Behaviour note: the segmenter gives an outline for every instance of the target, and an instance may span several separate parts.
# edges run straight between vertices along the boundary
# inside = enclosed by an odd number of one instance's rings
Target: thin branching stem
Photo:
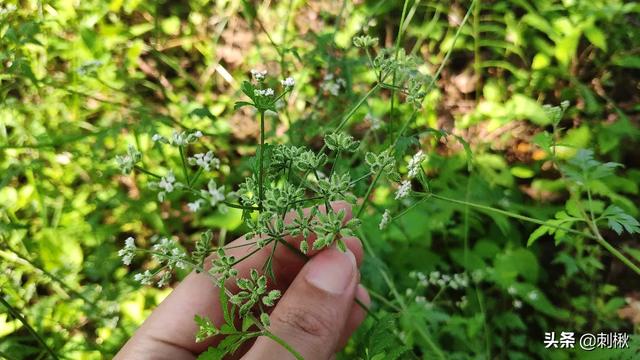
[[[22,323],[27,330],[37,341],[54,360],[60,359],[55,352],[49,346],[42,337],[28,322],[21,313],[5,300],[4,296],[0,296],[0,302],[8,311],[12,316]]]

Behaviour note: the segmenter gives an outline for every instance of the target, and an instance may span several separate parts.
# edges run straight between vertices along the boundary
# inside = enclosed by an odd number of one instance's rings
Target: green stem
[[[425,93],[429,93],[435,84],[448,60],[451,54],[463,27],[466,23],[473,9],[476,5],[477,0],[473,0],[472,4],[466,13],[460,25],[457,30],[452,43],[444,58],[436,72],[430,82],[426,89]],[[404,123],[394,142],[394,144],[396,143],[406,130],[413,118],[411,117]]]
[[[376,175],[374,179],[370,185],[369,186],[363,198],[363,202],[359,208],[355,216],[355,218],[359,218],[363,211],[369,200],[370,195],[374,188],[377,181],[381,175],[384,168],[384,166]]]
[[[274,334],[266,330],[263,334],[277,343],[283,347],[288,351],[298,360],[304,360],[304,357],[294,349],[286,342],[285,341]]]
[[[431,194],[426,196],[428,196],[445,201],[469,206],[488,211],[490,211],[521,220],[553,228],[577,235],[595,240],[613,255],[639,275],[640,275],[640,268],[603,238],[594,222],[590,220],[586,221],[590,229],[593,234],[591,234],[560,226],[550,224],[544,221],[503,210],[487,206],[441,196],[441,195]]]
[[[479,28],[480,24],[480,0],[477,1],[473,8],[473,27],[474,49],[474,72],[477,77],[476,84],[476,105],[480,98],[480,90],[482,85],[480,49],[480,32]]]
[[[635,272],[636,274],[640,275],[640,268],[603,238],[599,231],[597,227],[593,222],[589,221],[589,226],[591,230],[596,236],[596,241],[613,255]]]
[[[604,239],[599,230],[596,223],[595,216],[593,210],[592,198],[590,189],[587,186],[587,190],[590,218],[588,224],[590,229],[595,236],[597,242],[606,249],[613,255],[630,268],[640,276],[640,268],[629,259],[623,254]]]
[[[30,333],[35,337],[38,343],[40,343],[53,359],[59,359],[55,353],[47,344],[44,340],[26,320],[20,313],[20,312],[13,307],[4,298],[4,296],[0,296],[0,303],[8,310],[10,314],[21,322],[25,327],[28,331]]]
[[[193,178],[192,177],[191,184],[189,185],[194,185],[196,183],[203,171],[203,169],[201,166],[197,171]]]
[[[543,225],[553,228],[571,233],[593,239],[593,240],[597,240],[597,237],[591,234],[564,227],[551,224],[541,220],[529,217],[504,210],[470,202],[450,198],[432,193],[426,196],[445,201],[459,204],[463,205],[467,205],[475,208],[493,212],[501,214],[510,217],[536,224]]]
[[[263,184],[264,171],[263,167],[264,149],[265,136],[264,113],[264,109],[260,113],[260,137],[259,160],[259,171],[258,175],[259,191],[259,209],[262,210],[263,208],[263,203],[262,205],[264,193]]]
[[[248,207],[232,203],[225,201],[223,201],[224,204],[232,208],[240,209],[245,210],[259,210],[259,208],[253,207]]]
[[[184,153],[184,147],[180,144],[179,149],[181,159],[183,172],[185,179],[186,182],[188,186],[191,186],[191,183],[190,178],[188,172],[186,159]]]
[[[153,173],[141,167],[136,165],[135,167],[134,165],[134,169],[139,171],[150,176],[160,179],[162,178],[160,175]]]
[[[334,130],[334,132],[339,132],[353,115],[368,98],[370,96],[376,91],[380,88],[380,83],[376,83],[363,97],[359,99],[359,100],[350,110],[343,118],[339,124]],[[325,148],[323,145],[323,150]]]

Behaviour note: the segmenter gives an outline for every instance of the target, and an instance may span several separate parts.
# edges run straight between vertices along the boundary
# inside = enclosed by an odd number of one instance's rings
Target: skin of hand
[[[284,294],[271,313],[271,332],[286,342],[307,360],[325,360],[333,358],[336,352],[346,345],[349,338],[365,318],[366,312],[354,302],[356,297],[368,307],[370,303],[369,295],[363,286],[359,285],[360,274],[358,269],[363,259],[363,249],[360,240],[354,237],[343,238],[348,251],[342,252],[334,247],[308,253],[308,262],[284,246],[277,246],[273,257],[273,268],[277,282],[269,284],[270,289],[280,289]],[[198,315],[209,318],[218,326],[224,322],[219,302],[219,291],[208,274],[193,272],[186,277],[161,304],[157,307],[115,357],[116,360],[131,359],[195,359],[199,353],[223,340],[220,336],[211,338],[199,343],[195,343],[195,335],[198,329],[193,316]],[[255,341],[242,347],[234,354],[232,358],[271,360],[295,359],[293,355],[269,337],[258,337]],[[271,244],[235,266],[241,277],[248,277],[251,268],[260,269],[273,249]],[[240,244],[254,242],[241,237],[227,245],[227,254],[240,258],[254,248]],[[334,202],[330,204],[333,211],[345,210],[345,222],[351,218],[351,206],[343,202]],[[287,237],[285,241],[298,248],[301,237]],[[227,287],[233,292],[238,290],[234,281],[227,281]],[[285,221],[291,221],[294,214],[289,214]],[[313,234],[308,240],[311,244],[314,240]],[[204,264],[210,264],[211,256]]]

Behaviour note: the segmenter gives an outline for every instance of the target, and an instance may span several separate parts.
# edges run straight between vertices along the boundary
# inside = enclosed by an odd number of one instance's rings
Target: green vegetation
[[[205,271],[205,259],[212,251],[219,255],[209,273],[220,281],[234,276],[233,259],[217,248],[242,235],[268,235],[256,245],[280,244],[285,235],[319,234],[316,240],[292,249],[302,256],[310,250],[343,245],[339,237],[353,234],[363,241],[366,254],[361,277],[373,300],[369,316],[338,357],[346,359],[503,359],[634,358],[640,346],[640,302],[639,192],[640,176],[640,2],[619,0],[309,1],[253,2],[249,1],[7,0],[0,9],[0,359],[110,359],[170,290],[153,285],[174,285],[192,270]],[[232,310],[222,327],[198,316],[198,341],[220,333],[230,334],[224,352],[255,336],[270,334],[267,310],[281,295],[265,285],[272,273],[269,262],[249,279],[237,279],[241,293],[220,296]],[[545,349],[544,334],[551,331],[583,333],[624,332],[630,334],[629,348],[612,350]],[[303,209],[336,200],[352,202],[354,219],[342,225],[344,213],[316,214],[317,222],[301,214]],[[298,214],[293,224],[278,220],[291,211]],[[234,322],[233,313],[244,315],[243,323]],[[202,358],[216,358],[217,349]]]

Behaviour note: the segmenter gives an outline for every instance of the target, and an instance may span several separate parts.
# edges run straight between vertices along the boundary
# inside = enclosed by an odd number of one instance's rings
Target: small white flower
[[[149,285],[152,283],[153,275],[149,270],[147,270],[143,273],[138,273],[134,275],[134,280],[139,282],[143,285]]]
[[[434,271],[429,274],[429,282],[435,285],[440,278],[440,272],[438,271]]]
[[[404,180],[396,192],[395,196],[395,200],[398,200],[404,198],[408,195],[411,190],[411,184],[409,180]]]
[[[125,247],[132,248],[136,249],[135,248],[135,239],[132,237],[128,237],[125,241]]]
[[[125,246],[121,249],[118,251],[118,255],[122,258],[123,263],[126,265],[130,265],[132,260],[135,255],[136,248],[135,241],[133,237],[130,237],[125,240]]]
[[[538,293],[536,291],[532,291],[527,295],[530,300],[534,301],[538,299]]]
[[[465,274],[467,273],[462,273],[460,274],[454,274],[453,281],[457,283],[457,284],[460,288],[464,288],[468,286],[468,282],[469,280],[467,275]]]
[[[122,156],[116,155],[115,159],[118,166],[121,170],[122,174],[126,174],[132,171],[136,163],[140,161],[143,155],[132,145],[128,146],[127,154]]]
[[[171,258],[168,263],[168,264],[171,268],[175,266],[176,267],[180,269],[185,269],[187,266],[185,262],[186,258],[186,256],[185,252],[180,249],[176,247],[174,247],[171,252]]]
[[[162,237],[164,238],[161,238],[159,243],[154,244],[152,248],[153,251],[162,255],[167,256],[172,248],[174,247],[174,243],[166,237]]]
[[[286,79],[282,80],[281,81],[282,86],[283,86],[286,88],[292,88],[295,84],[295,80],[291,77],[287,77]]]
[[[334,80],[334,74],[328,74],[324,76],[324,78],[321,87],[322,90],[329,93],[334,96],[338,96],[341,89],[346,87],[346,82],[343,78],[339,78]]]
[[[168,193],[172,192],[174,190],[175,182],[175,177],[174,172],[170,170],[165,176],[161,178],[160,183],[159,181],[158,186]]]
[[[379,224],[379,229],[382,230],[386,227],[390,220],[390,212],[387,210],[386,209]]]
[[[513,301],[513,306],[515,309],[519,309],[522,308],[522,303],[521,301],[516,299],[516,300]]]
[[[266,76],[268,71],[264,70],[251,69],[250,72],[254,80],[259,81],[257,82],[263,81]]]
[[[418,173],[421,168],[420,166],[425,157],[424,153],[420,150],[415,154],[409,162],[408,167],[408,177],[411,179],[415,177]]]
[[[260,97],[272,96],[275,94],[274,90],[270,88],[269,88],[261,90],[259,89],[254,90],[255,97],[256,96],[262,96]]]
[[[196,201],[188,203],[187,206],[190,212],[197,212],[200,208],[203,202],[203,200],[201,199],[196,200]]]
[[[167,140],[164,137],[158,134],[154,134],[152,137],[152,141],[155,142],[162,141],[163,139]]]
[[[185,133],[183,132],[178,133],[177,131],[174,131],[172,135],[171,144],[175,146],[182,146],[187,144]]]
[[[171,277],[171,273],[167,271],[163,272],[161,277],[159,281],[157,282],[157,286],[160,288],[164,287],[170,281]]]
[[[513,286],[509,286],[509,288],[507,290],[510,295],[516,295],[517,293],[517,289]]]
[[[210,180],[208,184],[208,190],[201,190],[201,193],[204,198],[209,201],[210,205],[214,207],[219,203],[225,201],[224,186],[217,187],[215,180]]]
[[[151,139],[155,141],[167,142],[175,146],[184,146],[194,142],[204,135],[200,130],[187,134],[184,132],[180,132],[174,131],[170,140],[166,141],[163,137],[154,135]]]
[[[210,171],[212,165],[216,169],[218,169],[220,165],[220,161],[214,156],[212,151],[208,151],[210,152],[204,153],[194,154],[194,156],[188,159],[189,164],[194,165],[200,166],[202,168],[206,171]]]

